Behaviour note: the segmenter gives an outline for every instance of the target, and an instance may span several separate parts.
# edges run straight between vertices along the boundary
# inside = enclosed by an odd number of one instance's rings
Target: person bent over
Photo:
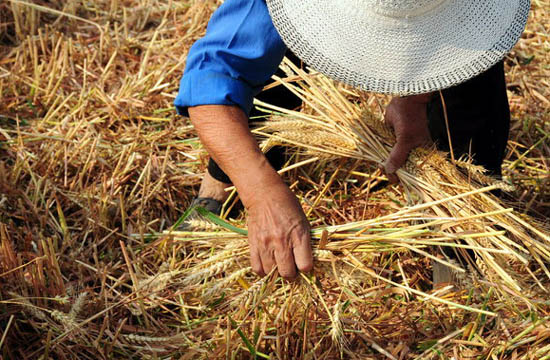
[[[391,181],[397,181],[396,172],[405,162],[412,149],[433,139],[443,151],[449,149],[444,109],[448,118],[451,141],[455,154],[472,154],[477,163],[486,167],[491,174],[499,176],[509,131],[510,117],[502,60],[518,40],[525,26],[530,5],[530,0],[337,0],[226,0],[211,17],[205,36],[197,41],[190,50],[175,105],[179,114],[189,117],[211,158],[197,198],[194,202],[218,213],[226,197],[225,187],[234,184],[247,211],[251,265],[257,274],[266,275],[275,265],[283,278],[294,278],[298,271],[309,271],[313,266],[309,224],[297,199],[275,170],[277,156],[266,157],[260,150],[248,126],[254,96],[263,96],[264,101],[291,108],[299,107],[300,102],[283,88],[257,95],[274,73],[285,54],[294,55],[304,63],[334,79],[367,91],[394,95],[385,112],[385,121],[394,128],[397,141],[383,167]]]

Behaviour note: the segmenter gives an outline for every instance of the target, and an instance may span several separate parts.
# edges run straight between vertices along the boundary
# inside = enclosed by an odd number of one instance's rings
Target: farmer
[[[247,210],[251,266],[260,275],[268,274],[276,264],[281,277],[292,278],[300,271],[309,271],[313,266],[309,224],[297,199],[261,151],[249,129],[248,121],[253,99],[275,72],[285,53],[291,51],[306,64],[328,76],[364,90],[396,95],[386,109],[385,120],[395,131],[397,141],[384,165],[387,176],[396,182],[396,172],[405,162],[410,150],[433,139],[443,151],[449,148],[444,111],[445,108],[455,156],[465,153],[473,154],[476,162],[484,166],[494,175],[499,175],[509,132],[510,116],[502,59],[518,40],[524,28],[530,4],[528,0],[226,0],[212,16],[205,36],[194,44],[189,52],[185,71],[175,103],[179,113],[188,116],[212,159],[195,202],[217,213],[228,194],[223,190],[232,183],[236,186],[241,200]],[[296,106],[296,99],[279,91],[266,100],[282,101],[284,106]]]

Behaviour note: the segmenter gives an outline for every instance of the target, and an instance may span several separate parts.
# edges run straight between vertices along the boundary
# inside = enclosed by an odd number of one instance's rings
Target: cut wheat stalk
[[[540,265],[550,279],[550,274],[543,262],[550,262],[550,234],[546,228],[540,228],[512,211],[508,211],[490,191],[504,187],[488,177],[470,176],[461,172],[440,153],[434,150],[415,150],[410,156],[408,164],[397,172],[413,206],[414,210],[429,209],[435,216],[470,219],[466,221],[450,221],[442,226],[442,232],[458,234],[473,230],[484,235],[476,238],[468,238],[468,244],[482,248],[491,247],[509,250],[506,256],[492,255],[482,250],[474,251],[506,285],[519,291],[522,287],[508,272],[510,261],[526,264],[525,256],[510,250],[514,246],[522,253],[531,255]],[[321,153],[335,157],[341,156],[364,160],[378,167],[383,164],[394,141],[392,134],[376,116],[367,109],[362,109],[360,103],[342,97],[336,86],[320,74],[307,72],[286,61],[285,66],[292,71],[291,78],[300,80],[297,86],[281,78],[276,79],[284,86],[302,99],[306,107],[310,107],[311,119],[303,114],[295,120],[300,126],[292,126],[294,112],[260,103],[262,107],[277,111],[279,115],[255,131],[258,135],[273,141],[304,149],[314,154]],[[461,159],[460,164],[468,173],[479,174],[483,170]],[[498,231],[495,225],[504,228],[506,232]],[[319,125],[320,119],[324,121],[325,125]],[[419,199],[421,204],[414,205]],[[406,209],[399,212],[406,213]]]
[[[445,241],[450,242],[455,241],[455,234],[446,235],[443,233],[431,230],[424,224],[420,224],[411,230],[407,225],[407,220],[400,213],[392,216],[388,215],[382,219],[380,224],[375,223],[375,219],[344,225],[313,229],[312,236],[314,243],[314,252],[319,255],[318,251],[345,254],[344,257],[334,257],[338,262],[357,266],[360,262],[356,256],[364,256],[370,253],[379,253],[385,251],[388,246],[392,252],[407,251],[416,252],[460,271],[464,271],[451,263],[430,255],[421,249],[430,238],[436,238],[439,245],[444,245]],[[227,271],[234,266],[240,257],[242,261],[247,261],[248,247],[245,235],[234,234],[232,240],[225,246],[230,246],[230,252],[219,252],[215,258],[210,258],[193,266],[190,276],[184,279],[182,285],[187,286],[196,284],[200,281]],[[396,283],[367,270],[361,270],[366,272],[371,276],[387,282],[394,286],[400,287],[407,291],[427,298],[470,311],[483,313],[487,315],[494,315],[493,313],[468,307],[448,301]],[[182,242],[191,240],[186,232],[177,232],[168,230],[164,234]],[[328,232],[331,240],[320,250],[315,243],[321,239],[323,232]],[[201,238],[206,239],[209,235],[213,237],[212,241],[216,241],[218,235],[224,231],[220,230],[215,232],[204,232]],[[242,269],[232,271],[225,279],[231,279],[242,276]],[[384,226],[389,219],[400,223],[402,227],[388,227]],[[464,244],[461,248],[484,252],[485,248],[474,246],[469,246]],[[497,249],[488,249],[487,254],[502,253]],[[409,215],[420,219],[419,213]],[[484,233],[478,235],[482,237],[492,235]],[[237,244],[239,244],[239,251],[235,252]],[[368,227],[368,231],[363,231],[363,227]],[[329,254],[322,253],[326,259]],[[363,246],[363,242],[367,247]]]

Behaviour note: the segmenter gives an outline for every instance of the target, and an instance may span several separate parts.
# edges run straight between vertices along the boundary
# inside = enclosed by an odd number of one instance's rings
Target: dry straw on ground
[[[514,119],[505,167],[505,181],[517,188],[508,195],[515,208],[513,213],[484,189],[478,195],[452,199],[448,196],[473,191],[486,182],[474,167],[467,164],[463,183],[453,167],[440,171],[445,161],[437,154],[428,152],[429,161],[418,162],[401,175],[408,193],[398,186],[387,186],[376,164],[385,156],[382,136],[364,139],[367,129],[349,132],[358,124],[342,120],[365,117],[366,112],[380,117],[377,103],[386,99],[360,94],[316,77],[305,76],[304,95],[315,104],[289,116],[276,115],[271,130],[286,139],[309,128],[311,141],[333,144],[341,156],[317,155],[313,162],[305,147],[290,151],[289,167],[284,176],[301,201],[312,224],[316,261],[315,272],[289,284],[273,273],[261,280],[250,271],[242,216],[231,225],[197,220],[189,232],[169,231],[193,198],[207,157],[187,121],[174,115],[172,104],[189,47],[203,32],[217,1],[130,0],[104,1],[8,0],[0,4],[0,357],[7,359],[249,358],[318,359],[352,358],[383,359],[449,358],[514,359],[550,359],[547,288],[550,282],[543,265],[549,257],[543,225],[520,213],[550,216],[549,163],[550,114],[548,1],[535,1],[526,34],[506,60],[510,100]],[[460,263],[442,256],[439,247],[470,253],[473,261],[456,279],[462,286],[431,289],[431,263],[436,260],[458,269]],[[431,178],[422,177],[429,169],[434,176],[453,176],[453,185],[436,188]],[[374,133],[384,129],[372,122]]]

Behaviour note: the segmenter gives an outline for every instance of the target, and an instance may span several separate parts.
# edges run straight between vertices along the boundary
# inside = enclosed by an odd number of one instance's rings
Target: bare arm
[[[254,271],[261,275],[268,273],[276,263],[280,275],[290,279],[296,276],[296,268],[301,271],[309,271],[312,267],[312,253],[310,241],[310,227],[298,201],[294,195],[271,166],[259,148],[248,127],[248,120],[245,114],[239,107],[220,105],[203,105],[189,108],[190,118],[203,144],[211,156],[231,179],[238,191],[241,199],[248,212],[248,226],[251,257],[251,265]]]

